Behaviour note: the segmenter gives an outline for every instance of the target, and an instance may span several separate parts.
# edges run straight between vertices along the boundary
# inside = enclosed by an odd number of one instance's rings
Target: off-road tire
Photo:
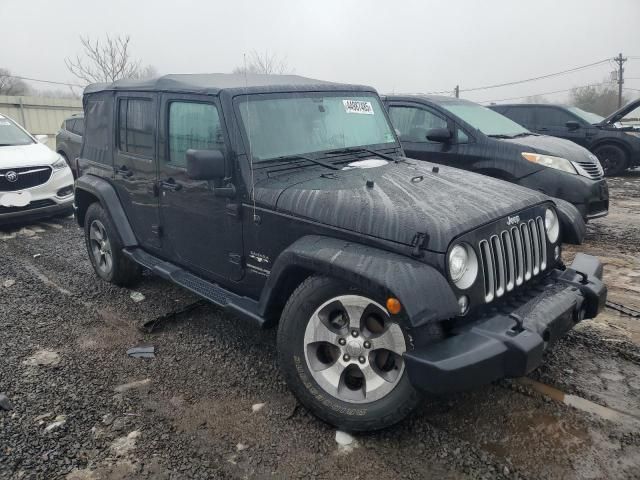
[[[123,252],[123,244],[113,223],[109,215],[104,209],[100,203],[96,202],[90,205],[86,211],[84,223],[85,243],[90,260],[97,275],[104,280],[119,286],[126,287],[133,285],[141,279],[142,270],[140,266],[125,256]],[[90,227],[96,219],[103,226],[111,246],[112,263],[112,267],[106,272],[97,267],[97,263],[90,244]]]
[[[594,153],[598,158],[602,165],[606,177],[607,176],[615,176],[620,174],[628,168],[629,164],[627,153],[619,146],[612,144],[605,144],[598,147],[594,151]]]
[[[312,413],[326,422],[346,431],[368,431],[386,428],[400,421],[416,408],[421,399],[421,394],[410,384],[406,368],[394,388],[385,396],[369,403],[345,402],[326,392],[314,379],[309,369],[305,356],[304,334],[311,317],[318,307],[329,300],[344,295],[361,295],[382,304],[379,299],[341,281],[326,276],[313,276],[308,278],[293,292],[284,309],[280,320],[277,338],[278,358],[281,371],[289,387],[301,403]],[[439,324],[434,324],[432,328],[434,341],[442,338],[442,330]],[[411,351],[412,347],[405,328],[403,329],[406,340],[406,349]]]

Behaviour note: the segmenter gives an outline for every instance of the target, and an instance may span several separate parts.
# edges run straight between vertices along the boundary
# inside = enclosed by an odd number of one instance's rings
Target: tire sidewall
[[[113,228],[109,218],[102,206],[98,203],[93,203],[87,210],[85,217],[84,227],[85,235],[85,244],[90,261],[97,275],[104,280],[108,282],[112,282],[114,278],[117,265],[117,254],[120,252],[119,247],[120,243]],[[110,243],[112,254],[112,269],[106,274],[97,267],[95,258],[91,249],[90,240],[90,226],[94,220],[99,220],[103,225]]]
[[[627,167],[626,154],[621,148],[616,145],[603,145],[595,149],[596,155],[603,164],[605,162],[601,159],[606,156],[606,152],[612,152],[615,156],[616,164],[615,168],[603,166],[605,170],[605,174],[608,176],[617,175],[624,171]],[[606,165],[610,162],[606,162],[605,165]]]
[[[313,377],[307,364],[304,348],[304,337],[307,325],[312,315],[318,307],[328,300],[341,295],[352,294],[361,295],[376,301],[373,297],[361,291],[347,286],[342,282],[325,277],[313,277],[303,283],[294,293],[285,307],[278,330],[278,354],[280,366],[286,381],[302,403],[317,416],[331,424],[353,431],[372,430],[388,427],[402,419],[416,407],[420,399],[420,395],[410,383],[406,368],[394,389],[381,399],[368,403],[352,403],[341,401],[322,389]],[[405,332],[408,350],[410,344]]]

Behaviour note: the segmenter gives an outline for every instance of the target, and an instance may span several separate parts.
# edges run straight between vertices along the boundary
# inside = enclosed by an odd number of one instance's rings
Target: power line
[[[559,93],[567,92],[577,88],[593,87],[598,86],[609,83],[610,82],[600,82],[600,83],[578,86],[560,90],[553,91],[529,95],[525,95],[514,97],[498,99],[476,102],[479,103],[489,103],[505,101],[514,100],[529,97],[548,95]]]
[[[87,86],[85,85],[76,84],[70,83],[61,82],[46,80],[38,79],[27,77],[12,75],[0,75],[4,77],[19,79],[22,80],[38,82],[52,84],[78,87],[83,88]]]
[[[485,86],[479,87],[460,89],[461,92],[465,92],[483,90],[497,88],[507,86],[515,85],[548,78],[578,71],[584,69],[589,68],[606,63],[610,62],[610,59],[605,59],[593,63],[569,69],[562,71],[530,78],[526,79]]]

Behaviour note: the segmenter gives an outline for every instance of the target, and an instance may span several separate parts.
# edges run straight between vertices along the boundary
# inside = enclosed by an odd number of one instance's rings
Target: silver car
[[[56,136],[56,150],[65,160],[71,169],[75,178],[77,177],[76,158],[79,156],[82,143],[82,139],[84,132],[84,114],[77,114],[65,119],[62,123],[61,127]]]

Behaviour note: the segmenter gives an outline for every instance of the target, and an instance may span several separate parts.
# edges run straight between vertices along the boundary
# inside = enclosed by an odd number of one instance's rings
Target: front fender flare
[[[76,209],[83,208],[79,203],[83,201],[83,192],[88,193],[91,197],[95,197],[109,214],[117,230],[124,247],[134,247],[138,246],[138,242],[120,201],[114,186],[108,180],[92,175],[83,175],[75,181]],[[79,223],[83,220],[78,216]],[[85,212],[88,205],[84,206]]]
[[[552,199],[556,206],[562,230],[561,229],[562,234],[561,238],[563,243],[574,244],[578,245],[582,243],[586,234],[586,225],[580,212],[574,205],[564,200],[558,198],[552,197]]]
[[[382,298],[392,294],[400,300],[410,327],[419,327],[430,322],[454,317],[459,311],[457,300],[447,281],[441,273],[433,267],[402,255],[356,243],[322,236],[306,236],[296,241],[280,254],[274,264],[261,296],[260,305],[262,312],[267,311],[270,303],[277,295],[278,290],[290,269],[302,268],[315,274],[327,275],[344,281]]]

